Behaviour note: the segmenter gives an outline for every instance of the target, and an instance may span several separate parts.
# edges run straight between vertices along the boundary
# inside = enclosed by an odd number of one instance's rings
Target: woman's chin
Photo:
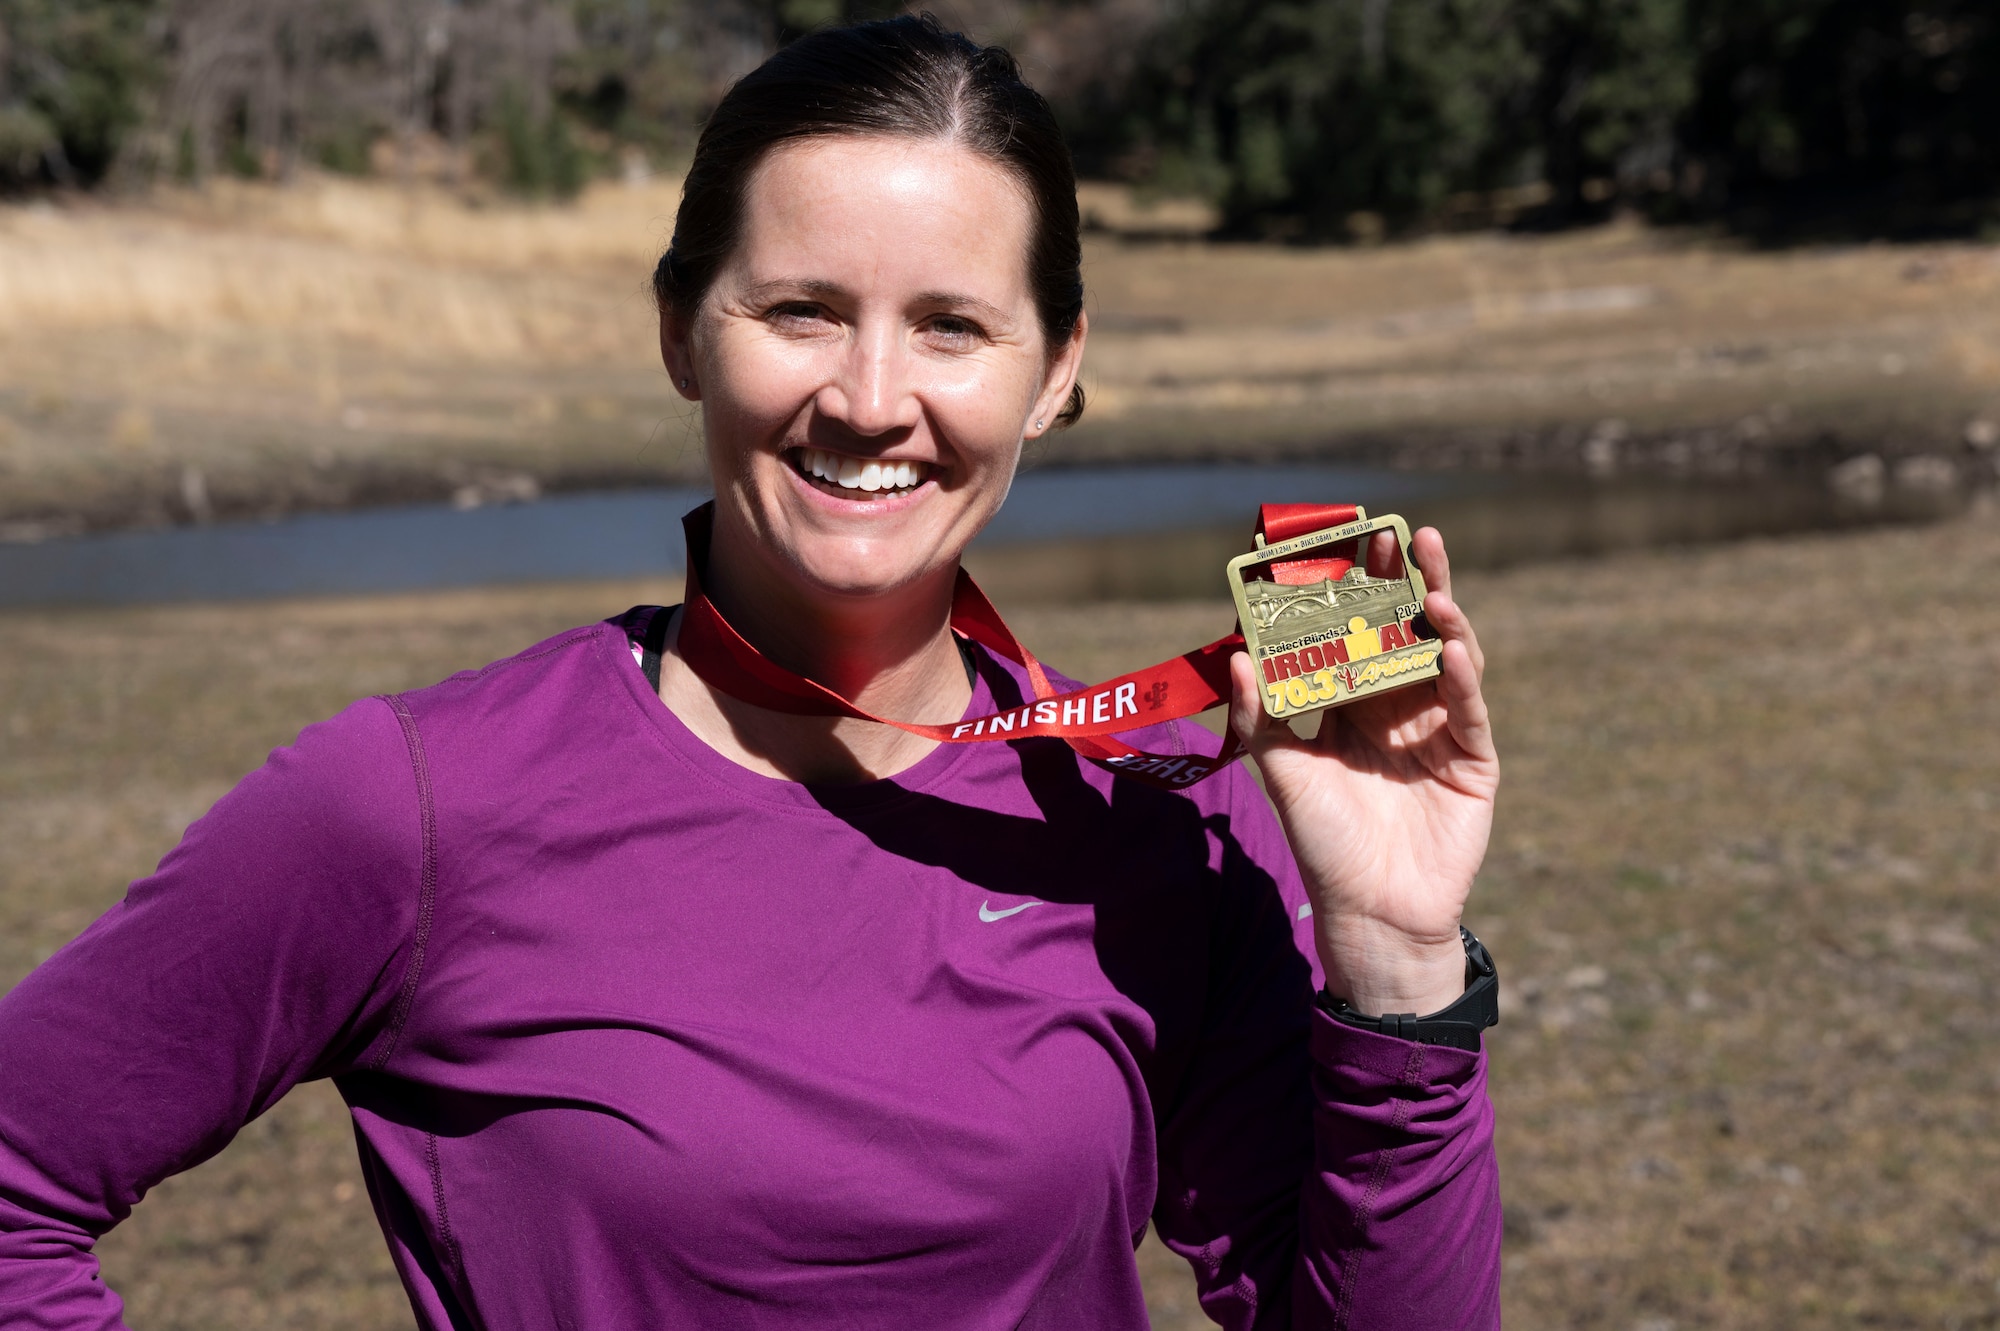
[[[955,574],[956,560],[940,554],[932,558],[913,558],[914,551],[909,543],[867,540],[830,542],[812,541],[790,551],[790,562],[801,582],[819,595],[842,600],[892,597],[934,579]]]
[[[908,493],[855,498],[833,495],[793,477],[785,492],[776,496],[773,535],[789,563],[806,584],[838,598],[888,596],[954,571],[968,525],[961,495],[927,482]]]

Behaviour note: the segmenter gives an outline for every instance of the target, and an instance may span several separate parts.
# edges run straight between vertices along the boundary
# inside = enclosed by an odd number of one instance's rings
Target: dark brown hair
[[[654,271],[654,291],[660,310],[691,318],[740,238],[745,195],[751,174],[771,149],[793,140],[844,135],[878,135],[949,140],[1006,168],[1025,186],[1034,210],[1027,266],[1041,324],[1051,352],[1072,338],[1083,308],[1078,210],[1072,161],[1048,103],[1024,81],[1015,60],[1002,47],[980,47],[926,15],[821,30],[783,48],[728,90],[703,129],[684,187],[673,239]],[[1075,422],[1083,412],[1084,393],[1078,384],[1053,423],[1059,428]]]

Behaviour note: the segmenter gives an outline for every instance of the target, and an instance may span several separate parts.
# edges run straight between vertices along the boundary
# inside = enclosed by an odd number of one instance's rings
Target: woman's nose
[[[872,437],[910,429],[918,423],[920,410],[911,376],[910,354],[899,338],[890,333],[871,331],[850,341],[836,375],[820,390],[816,405],[821,414],[841,424],[859,436]]]

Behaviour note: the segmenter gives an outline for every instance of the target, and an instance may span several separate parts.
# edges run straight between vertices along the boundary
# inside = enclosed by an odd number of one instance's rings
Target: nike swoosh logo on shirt
[[[992,922],[1007,918],[1033,907],[1048,903],[1041,901],[1029,901],[1004,910],[996,911],[990,909],[990,900],[982,902],[979,912],[979,917],[982,922]]]

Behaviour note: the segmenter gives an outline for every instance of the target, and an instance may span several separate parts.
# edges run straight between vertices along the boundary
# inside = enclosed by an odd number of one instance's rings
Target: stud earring
[[[684,390],[689,386],[689,379],[683,376],[679,381],[679,387]]]
[[[1038,430],[1043,428],[1044,422],[1038,419],[1035,423],[1035,426]]]

